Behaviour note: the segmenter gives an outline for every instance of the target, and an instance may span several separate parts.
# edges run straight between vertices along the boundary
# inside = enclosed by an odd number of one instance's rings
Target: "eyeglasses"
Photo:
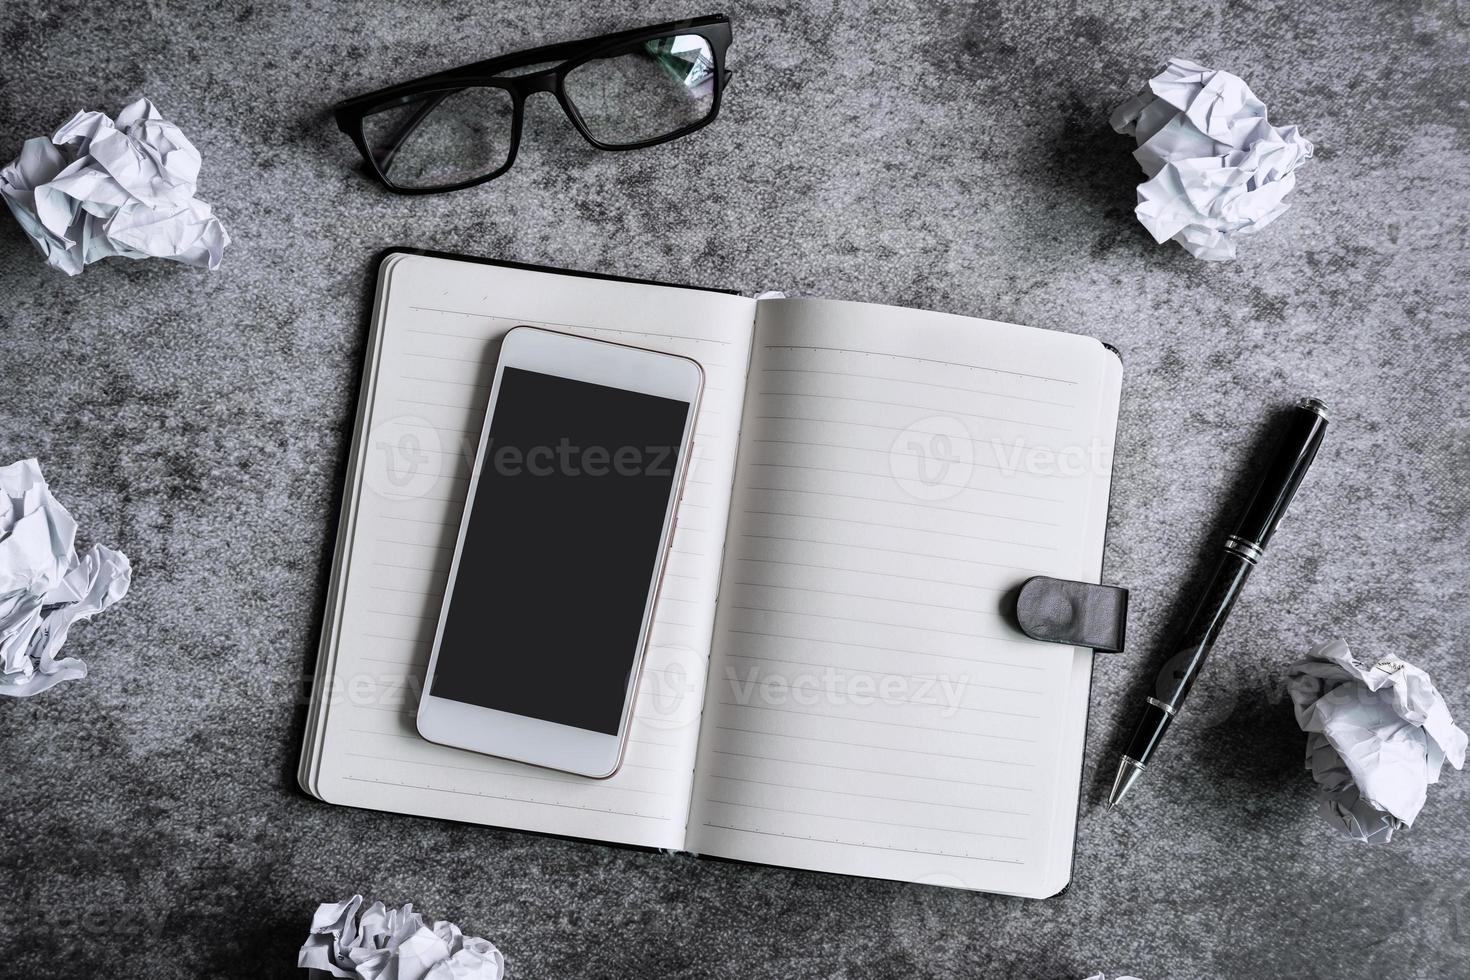
[[[352,138],[372,172],[391,191],[412,194],[458,190],[492,180],[509,170],[517,154],[526,97],[537,92],[553,93],[575,128],[594,146],[606,150],[629,150],[655,145],[690,134],[715,120],[729,73],[723,65],[732,34],[728,17],[716,15],[546,46],[500,56],[349,99],[333,107],[338,127]],[[554,62],[550,67],[518,75],[506,75],[514,70]]]

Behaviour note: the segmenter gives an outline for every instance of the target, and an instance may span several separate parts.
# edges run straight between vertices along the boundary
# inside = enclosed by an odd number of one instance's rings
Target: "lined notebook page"
[[[366,431],[359,434],[328,639],[324,647],[332,689],[320,692],[325,713],[314,729],[314,765],[306,767],[310,791],[331,802],[647,846],[682,847],[691,791],[693,765],[754,309],[754,301],[711,292],[611,282],[415,256],[393,259],[379,304],[378,347],[363,397],[370,399]],[[536,325],[695,357],[707,373],[691,469],[656,614],[625,762],[614,778],[591,780],[428,743],[415,732],[414,717],[483,419],[498,339],[518,323]]]
[[[786,299],[759,304],[688,840],[691,851],[757,862],[1039,896],[1056,893],[1069,876],[1091,653],[1025,639],[1002,612],[1002,597],[1032,574],[1098,580],[1120,379],[1119,360],[1093,339],[944,315],[849,303]]]

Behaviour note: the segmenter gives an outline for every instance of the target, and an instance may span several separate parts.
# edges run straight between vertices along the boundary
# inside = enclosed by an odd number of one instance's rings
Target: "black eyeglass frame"
[[[506,173],[514,163],[520,141],[525,100],[536,92],[552,92],[576,130],[593,146],[603,150],[618,151],[639,149],[679,139],[712,123],[718,115],[723,92],[730,75],[724,63],[732,35],[728,17],[720,14],[548,45],[491,58],[388,87],[340,102],[332,109],[339,129],[352,139],[372,173],[391,192],[408,195],[449,192],[483,184]],[[594,137],[565,91],[565,76],[589,61],[637,48],[642,42],[677,35],[697,35],[708,41],[714,62],[712,106],[704,118],[659,137],[631,143],[609,144]],[[471,87],[490,87],[507,91],[513,103],[510,144],[504,164],[488,174],[455,183],[428,187],[406,187],[393,183],[367,143],[363,120],[374,114],[436,92],[449,95]],[[423,119],[438,106],[438,101],[427,101],[424,107],[407,120],[385,157],[387,162]],[[543,70],[519,76],[501,77],[504,72],[543,62],[560,62]]]

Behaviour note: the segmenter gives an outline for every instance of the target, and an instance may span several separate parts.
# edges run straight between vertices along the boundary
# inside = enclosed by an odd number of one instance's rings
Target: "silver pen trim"
[[[1147,702],[1159,708],[1172,717],[1177,716],[1177,709],[1151,696],[1150,696],[1146,698]]]
[[[1325,421],[1331,421],[1324,404],[1318,399],[1309,397],[1302,399],[1297,403],[1297,407],[1312,412],[1320,417]]]
[[[1257,564],[1264,554],[1263,550],[1257,545],[1231,534],[1225,541],[1225,550],[1229,551],[1248,561],[1253,565]]]

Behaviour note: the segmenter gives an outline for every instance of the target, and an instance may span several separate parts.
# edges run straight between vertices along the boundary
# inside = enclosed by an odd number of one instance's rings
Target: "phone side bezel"
[[[530,326],[518,326],[507,332],[502,341],[431,650],[415,724],[421,736],[436,743],[595,778],[608,778],[616,773],[622,761],[651,630],[653,615],[690,463],[692,442],[703,385],[703,370],[694,359]],[[652,576],[616,736],[434,696],[431,691],[444,631],[500,393],[501,379],[507,366],[687,401],[689,407],[661,534],[661,543]]]

